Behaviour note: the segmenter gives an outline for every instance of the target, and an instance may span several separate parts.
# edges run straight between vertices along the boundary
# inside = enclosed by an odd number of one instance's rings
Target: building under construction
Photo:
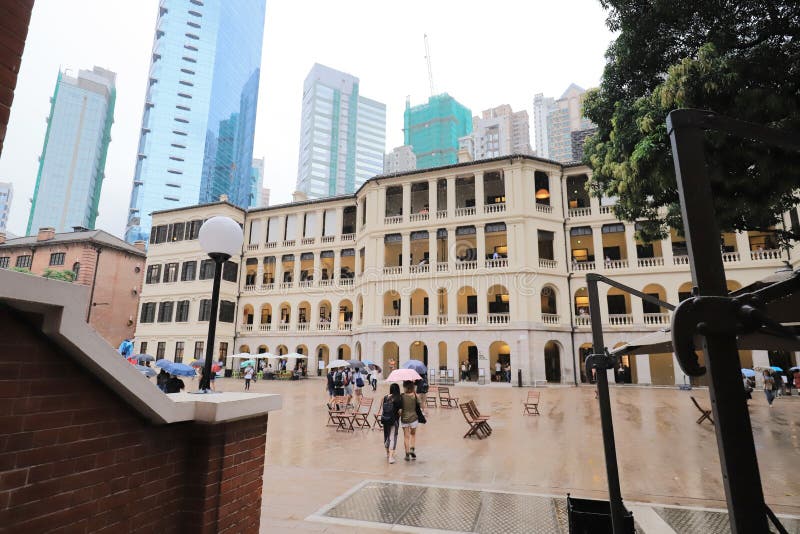
[[[432,168],[457,163],[457,156],[459,145],[458,139],[472,132],[472,112],[446,93],[437,95],[431,96],[426,104],[412,107],[407,99],[404,117],[404,144],[412,147],[417,159],[416,169]]]

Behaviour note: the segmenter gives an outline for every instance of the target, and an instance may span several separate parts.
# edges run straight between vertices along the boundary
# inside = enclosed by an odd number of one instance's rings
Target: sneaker
[[[416,455],[414,449],[412,449],[410,453],[409,453],[412,459],[415,460],[416,460]]]
[[[395,457],[391,456],[390,455],[388,462],[390,464],[394,464],[396,460],[395,461]]]
[[[405,461],[410,461],[410,455],[411,454],[407,453],[405,455]]]

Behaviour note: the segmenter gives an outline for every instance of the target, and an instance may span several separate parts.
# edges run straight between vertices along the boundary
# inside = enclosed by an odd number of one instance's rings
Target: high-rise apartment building
[[[406,145],[395,148],[389,153],[384,156],[384,161],[383,174],[390,174],[416,170],[416,157],[413,151],[413,147]]]
[[[261,207],[264,172],[264,158],[255,158],[252,160],[251,179],[251,189],[249,199],[248,207]]]
[[[27,236],[43,227],[52,227],[58,232],[68,231],[75,227],[93,229],[96,220],[114,112],[116,73],[95,66],[92,70],[79,70],[77,77],[59,72],[51,104],[27,228]]]
[[[305,80],[304,85],[301,124],[301,134],[296,191],[304,192],[309,199],[352,193],[369,178],[381,173],[385,147],[386,105],[364,97],[360,94],[359,79],[352,75],[315,63]]]
[[[412,107],[407,99],[404,117],[404,144],[412,146],[417,162],[417,169],[424,169],[457,163],[460,138],[472,132],[471,111],[446,93],[429,97],[428,103]]]
[[[572,83],[557,101],[538,93],[534,99],[534,111],[536,150],[538,156],[562,162],[577,161],[582,155],[582,145],[577,153],[573,151],[573,137],[571,133],[594,129],[594,124],[582,115],[581,109],[586,90]]]
[[[0,232],[6,233],[8,217],[10,210],[11,203],[13,199],[13,184],[6,182],[0,182]]]
[[[502,105],[497,107],[483,111],[480,117],[473,117],[472,122],[473,128],[471,134],[459,139],[459,148],[467,151],[473,160],[486,159],[511,154],[532,155],[532,150],[530,144],[528,111],[513,112],[511,105]]]
[[[250,203],[252,187],[252,158],[266,0],[201,1],[197,0],[160,0],[156,26],[126,233],[126,241],[148,240],[151,226],[150,214],[155,211],[217,200],[223,193],[236,205],[247,207]]]

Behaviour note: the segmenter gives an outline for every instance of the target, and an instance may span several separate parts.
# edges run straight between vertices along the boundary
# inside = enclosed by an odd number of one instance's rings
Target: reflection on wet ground
[[[364,430],[346,434],[325,426],[325,382],[317,378],[298,382],[258,381],[252,391],[281,393],[285,407],[270,416],[267,444],[262,524],[262,531],[352,532],[352,527],[304,520],[365,480],[431,485],[446,485],[467,490],[486,490],[517,494],[573,495],[590,498],[605,498],[606,478],[597,406],[591,387],[541,387],[540,417],[522,415],[522,402],[529,389],[472,385],[451,387],[451,394],[463,400],[474,399],[481,411],[490,414],[494,432],[487,440],[462,439],[467,425],[458,409],[428,408],[428,423],[418,432],[417,461],[386,464],[381,431]],[[725,509],[714,428],[707,423],[695,424],[698,414],[689,397],[693,394],[703,406],[710,406],[706,390],[680,391],[676,389],[624,387],[611,390],[623,498],[627,501]],[[800,479],[795,475],[800,456],[800,397],[780,398],[770,410],[762,395],[754,395],[750,409],[759,464],[767,501],[775,511],[800,516]],[[243,388],[241,381],[217,380],[218,389],[233,390]],[[389,390],[383,383],[370,395],[379,398]]]

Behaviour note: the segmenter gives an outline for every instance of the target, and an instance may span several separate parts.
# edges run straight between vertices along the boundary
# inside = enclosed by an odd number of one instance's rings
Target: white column
[[[474,181],[475,205],[476,214],[482,214],[484,209],[483,207],[486,201],[484,189],[484,174],[482,171],[475,173]]]
[[[596,216],[599,215],[600,211],[600,199],[595,196],[591,195],[593,196],[590,196],[590,203],[591,211],[592,215]]]
[[[447,177],[447,187],[446,191],[447,201],[447,207],[448,217],[452,217],[455,213],[456,201],[456,181],[455,177]]]
[[[672,244],[671,237],[668,235],[667,237],[661,240],[662,258],[663,256],[665,266],[671,266],[673,263],[673,259]]]
[[[294,253],[293,276],[293,287],[297,287],[299,283],[300,279],[300,272],[301,262],[299,253]]]
[[[592,237],[594,252],[595,263],[597,270],[601,271],[605,269],[605,256],[603,252],[602,229],[600,225],[592,225]]]
[[[402,213],[404,222],[408,222],[410,214],[411,206],[411,183],[404,183],[402,186]]]
[[[362,229],[362,223],[361,225],[362,217],[362,201],[357,200],[356,205],[356,218],[355,231],[358,232]]]
[[[672,355],[673,363],[675,385],[681,385],[685,383],[690,385],[690,378],[686,375],[683,372],[674,353]]]
[[[386,186],[382,186],[378,188],[377,195],[377,219],[376,221],[378,226],[383,226],[386,213]]]
[[[257,269],[255,285],[256,287],[260,287],[262,285],[263,277],[263,262],[259,261],[257,265]],[[261,260],[261,258],[258,259]]]
[[[339,206],[341,207],[336,208],[336,226],[335,230],[332,235],[341,235],[343,232],[343,212],[344,206]]]
[[[632,224],[625,224],[625,239],[627,252],[626,256],[628,260],[628,267],[636,267],[637,265],[636,243],[635,236],[635,226]]]
[[[485,236],[485,230],[484,226],[479,224],[480,225],[476,225],[476,237],[477,259],[477,266],[479,269],[485,266],[486,247]]]
[[[746,232],[736,232],[735,235],[736,243],[736,247],[740,257],[740,261],[748,263],[752,262],[750,251],[750,246],[748,233]]]
[[[649,359],[649,354],[639,354],[634,356],[636,362],[637,384],[651,384],[652,382]]]
[[[431,273],[436,273],[436,265],[438,261],[437,234],[437,229],[433,227],[429,229],[429,269]],[[431,215],[435,216],[434,211],[430,211]]]
[[[333,273],[331,276],[332,279],[337,281],[333,283],[337,283],[340,278],[341,268],[341,250],[334,250],[334,256]]]
[[[430,220],[434,220],[436,216],[438,200],[437,195],[437,180],[435,179],[428,182],[428,208],[429,216]]]
[[[633,320],[634,324],[639,325],[644,324],[644,319],[643,302],[640,298],[630,295],[631,312],[633,316]]]
[[[320,253],[315,251],[313,262],[313,279],[314,277],[313,285],[318,286],[321,278]]]
[[[769,360],[768,351],[764,350],[752,350],[752,359],[754,367],[770,367]]]
[[[409,273],[410,257],[410,234],[406,232],[402,234],[402,244],[401,248],[402,252],[402,273]]]
[[[447,251],[448,273],[455,273],[455,255],[454,248],[455,230],[452,228],[447,228]]]

